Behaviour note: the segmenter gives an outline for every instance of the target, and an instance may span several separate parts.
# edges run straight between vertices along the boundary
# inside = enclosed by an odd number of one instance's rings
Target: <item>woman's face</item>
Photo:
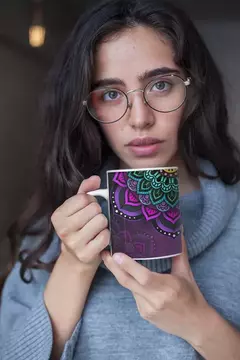
[[[119,158],[122,168],[141,168],[174,165],[174,160],[177,154],[178,146],[178,132],[184,108],[184,105],[175,111],[166,113],[157,112],[144,103],[143,92],[135,92],[128,95],[131,106],[120,120],[114,123],[100,125],[110,146]],[[96,65],[95,84],[107,84],[114,88],[127,92],[134,89],[144,88],[149,81],[157,79],[158,76],[150,74],[153,70],[160,69],[159,73],[165,68],[170,68],[169,72],[178,74],[183,78],[183,73],[179,67],[174,63],[174,56],[172,47],[168,41],[150,28],[139,26],[121,33],[102,43],[99,47],[96,56]],[[107,101],[114,100],[115,93],[113,98],[108,96]],[[166,86],[160,83],[160,91],[162,86]]]

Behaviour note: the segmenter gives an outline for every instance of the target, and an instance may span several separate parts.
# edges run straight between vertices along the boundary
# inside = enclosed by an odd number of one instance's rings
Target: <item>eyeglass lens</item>
[[[179,77],[175,76],[164,76],[150,82],[146,87],[143,95],[147,104],[153,109],[160,112],[170,112],[176,110],[184,103],[186,96],[186,87],[183,80]],[[123,91],[112,88],[101,88],[95,90],[89,94],[87,101],[87,108],[91,115],[97,120],[106,123],[110,123],[116,121],[124,116],[128,108],[128,96],[132,96],[132,94],[127,96]]]

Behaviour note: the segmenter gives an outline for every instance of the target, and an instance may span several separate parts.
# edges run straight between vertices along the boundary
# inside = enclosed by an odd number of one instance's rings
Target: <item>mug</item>
[[[88,194],[105,198],[108,202],[109,226],[111,236],[110,243],[110,249],[111,255],[117,252],[124,253],[136,260],[146,260],[166,258],[178,255],[182,252],[181,239],[181,216],[179,204],[179,190],[178,167],[162,167],[157,168],[113,170],[107,171],[107,189],[99,189],[94,191],[88,192]]]

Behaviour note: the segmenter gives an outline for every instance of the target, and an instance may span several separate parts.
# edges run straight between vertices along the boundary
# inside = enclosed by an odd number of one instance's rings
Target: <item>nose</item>
[[[137,90],[128,95],[129,99],[129,125],[134,128],[137,129],[142,129],[151,127],[154,124],[155,120],[154,115],[152,110],[145,101],[144,96],[143,98],[143,93],[141,90]]]

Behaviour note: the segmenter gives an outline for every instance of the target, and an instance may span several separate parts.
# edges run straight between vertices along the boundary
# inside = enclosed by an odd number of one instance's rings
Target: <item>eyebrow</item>
[[[146,71],[138,77],[138,80],[142,82],[149,79],[149,80],[154,77],[163,75],[174,74],[180,75],[180,71],[175,68],[163,67],[161,68],[157,68],[152,70]],[[106,79],[101,79],[97,81],[93,84],[93,89],[99,88],[100,87],[104,87],[108,86],[117,85],[125,86],[125,85],[124,81],[118,78],[104,78]]]

